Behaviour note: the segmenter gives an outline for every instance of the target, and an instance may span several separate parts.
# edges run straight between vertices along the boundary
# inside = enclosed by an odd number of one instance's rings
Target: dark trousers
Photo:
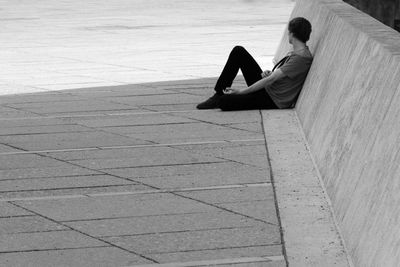
[[[268,94],[264,88],[252,93],[243,95],[231,95],[222,93],[224,89],[231,86],[240,68],[248,87],[261,79],[262,70],[252,56],[241,46],[235,46],[232,50],[221,74],[215,86],[215,90],[217,94],[222,95],[219,105],[220,108],[225,111],[234,110],[267,109],[279,109]]]

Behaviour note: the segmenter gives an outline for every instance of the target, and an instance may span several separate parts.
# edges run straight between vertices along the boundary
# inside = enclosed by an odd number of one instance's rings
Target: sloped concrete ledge
[[[399,235],[400,211],[399,187],[400,131],[399,117],[400,108],[400,34],[367,15],[339,0],[297,0],[292,17],[302,16],[310,20],[313,26],[313,31],[309,44],[310,49],[314,56],[314,61],[295,109],[300,121],[322,179],[325,186],[345,242],[355,266],[369,267],[384,266],[399,266],[400,258]],[[276,57],[279,58],[290,49],[285,34]]]
[[[296,114],[293,110],[268,110],[262,111],[264,131],[271,165],[272,175],[276,192],[288,264],[292,267],[313,266],[335,267],[353,266],[349,262],[335,222],[328,198],[318,176],[318,172],[314,165]]]

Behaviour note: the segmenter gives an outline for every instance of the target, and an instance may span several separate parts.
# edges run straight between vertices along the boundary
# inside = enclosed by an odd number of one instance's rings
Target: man
[[[219,108],[224,111],[233,110],[262,109],[281,109],[293,107],[304,83],[312,62],[312,55],[306,44],[309,39],[312,28],[310,22],[304,18],[299,17],[292,19],[289,23],[288,27],[289,43],[293,46],[293,51],[291,52],[276,65],[272,71],[267,70],[263,72],[260,67],[254,59],[243,47],[239,46],[234,47],[230,54],[225,66],[215,86],[216,93],[210,98],[203,102],[197,105],[197,109],[210,109]],[[238,89],[230,88],[238,72],[240,68],[248,87],[244,89]]]

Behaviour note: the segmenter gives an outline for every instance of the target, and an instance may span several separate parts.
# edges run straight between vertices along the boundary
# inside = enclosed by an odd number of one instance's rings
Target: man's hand
[[[224,91],[225,94],[234,94],[238,95],[236,94],[241,94],[241,90],[240,89],[230,88],[226,88]]]
[[[265,71],[261,73],[262,78],[268,77],[272,72],[269,70],[265,70]]]

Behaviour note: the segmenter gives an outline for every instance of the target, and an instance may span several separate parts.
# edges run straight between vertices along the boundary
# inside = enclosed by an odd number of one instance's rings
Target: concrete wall
[[[315,57],[313,64],[296,107],[296,111],[301,122],[314,158],[330,197],[336,217],[347,247],[356,266],[368,267],[399,266],[400,262],[400,34],[340,0],[297,0],[292,17],[303,16],[310,20],[314,28],[309,45]],[[285,33],[280,47],[275,58],[281,58],[290,49]]]

